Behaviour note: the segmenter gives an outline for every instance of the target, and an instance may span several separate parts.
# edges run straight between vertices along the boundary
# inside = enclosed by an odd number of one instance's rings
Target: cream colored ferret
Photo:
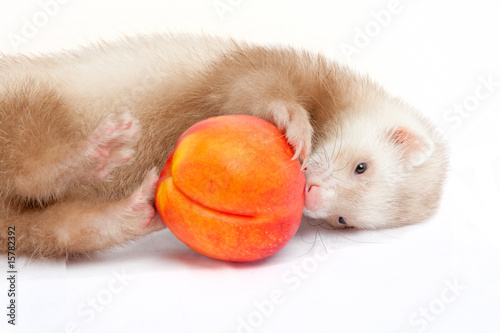
[[[37,257],[63,257],[91,253],[130,241],[164,228],[153,206],[153,196],[158,174],[181,133],[194,123],[212,116],[227,114],[248,114],[261,117],[275,124],[282,130],[302,161],[307,181],[304,214],[310,217],[325,220],[333,226],[369,229],[399,226],[424,220],[437,209],[448,160],[444,147],[427,121],[406,104],[388,95],[374,83],[319,55],[287,48],[269,48],[208,37],[157,35],[148,37],[129,38],[76,51],[39,57],[5,56],[0,59],[0,217],[2,253],[6,253],[8,227],[15,227],[17,254]]]

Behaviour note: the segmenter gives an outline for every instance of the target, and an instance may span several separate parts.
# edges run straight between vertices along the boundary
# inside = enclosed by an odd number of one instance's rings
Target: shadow
[[[418,224],[383,229],[369,230],[364,230],[353,228],[344,228],[336,229],[324,222],[303,217],[300,228],[294,238],[295,246],[308,247],[306,254],[316,249],[317,245],[326,248],[340,248],[349,247],[358,244],[385,244],[397,242],[416,230],[427,222],[423,222]]]
[[[165,229],[135,242],[122,246],[116,247],[89,257],[70,258],[66,263],[68,267],[74,267],[103,265],[130,264],[143,262],[147,259],[149,261],[159,263],[163,262],[171,264],[177,264],[196,269],[253,269],[272,264],[273,260],[271,258],[274,256],[251,262],[233,262],[215,259],[203,255],[188,247],[175,237],[169,230]]]
[[[80,258],[74,258],[67,261],[67,265],[71,267],[96,265],[131,264],[143,262],[147,260],[159,265],[163,262],[172,263],[176,266],[184,266],[196,269],[233,269],[237,270],[252,269],[277,265],[290,255],[295,256],[299,253],[303,257],[320,246],[326,249],[347,247],[359,243],[386,243],[396,241],[413,226],[402,227],[382,230],[362,230],[350,228],[335,229],[321,222],[304,217],[295,236],[283,250],[272,256],[253,262],[232,262],[213,259],[200,254],[188,247],[179,240],[167,229],[162,230],[135,242],[103,252],[93,256]]]
[[[271,257],[251,262],[234,262],[215,259],[205,256],[189,248],[176,251],[169,251],[161,254],[161,258],[170,262],[174,261],[192,268],[205,269],[234,269],[238,270],[253,269],[260,267],[267,266],[272,263]]]

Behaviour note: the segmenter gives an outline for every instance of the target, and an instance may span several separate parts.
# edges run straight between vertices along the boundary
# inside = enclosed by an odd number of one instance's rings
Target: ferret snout
[[[317,185],[311,185],[306,188],[304,207],[305,205],[305,208],[312,212],[313,212],[317,211],[320,206],[321,199],[321,195],[319,186]]]
[[[333,194],[335,187],[335,183],[330,177],[326,183],[325,180],[325,174],[308,170],[306,173],[306,180],[305,199],[304,206],[308,213],[317,213],[324,208],[325,194],[325,190],[327,190]]]
[[[316,184],[307,184],[306,187],[304,207],[309,211],[312,212],[317,212],[322,206],[324,198],[323,199],[321,186]]]

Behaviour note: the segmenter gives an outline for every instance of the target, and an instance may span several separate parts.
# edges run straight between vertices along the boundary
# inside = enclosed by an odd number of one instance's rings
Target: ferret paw
[[[295,122],[291,122],[287,129],[285,134],[289,143],[293,146],[295,150],[295,154],[292,160],[294,160],[300,157],[302,164],[302,169],[304,169],[308,162],[312,147],[312,135],[313,131],[311,126],[309,122],[305,123],[296,121]]]
[[[284,132],[288,142],[295,149],[295,154],[292,159],[293,160],[299,158],[302,162],[302,170],[306,167],[312,148],[313,129],[309,119],[308,112],[300,106],[296,105],[288,106],[278,103],[271,105],[271,117],[277,127]]]
[[[134,119],[128,112],[123,114],[107,117],[94,132],[84,145],[84,154],[90,161],[91,165],[89,170],[91,178],[103,179],[107,179],[111,171],[115,168],[130,162],[134,154],[133,146],[137,140],[138,134],[138,128]]]
[[[132,230],[134,234],[148,234],[165,228],[165,227],[154,206],[154,197],[158,176],[156,168],[149,171],[141,185],[134,191],[130,197],[124,200],[121,215],[126,224],[126,227]]]

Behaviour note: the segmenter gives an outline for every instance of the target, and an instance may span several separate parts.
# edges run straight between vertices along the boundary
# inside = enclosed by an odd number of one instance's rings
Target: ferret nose
[[[318,210],[320,206],[321,201],[321,197],[320,188],[318,185],[310,185],[306,190],[305,196],[305,200],[304,204],[305,208],[312,212],[314,212]]]

